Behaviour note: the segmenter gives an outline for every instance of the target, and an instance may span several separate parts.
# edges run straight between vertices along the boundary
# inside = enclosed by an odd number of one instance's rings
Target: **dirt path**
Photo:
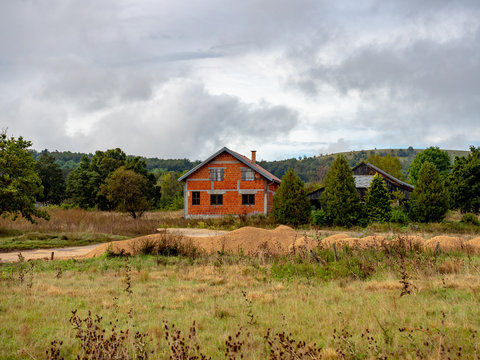
[[[78,246],[74,247],[54,248],[29,250],[17,251],[4,253],[0,253],[0,263],[11,262],[15,262],[19,260],[18,254],[21,253],[25,260],[36,259],[50,259],[53,251],[54,255],[54,259],[68,259],[74,257],[85,255],[97,247],[102,244],[93,244],[95,245]],[[167,229],[159,229],[159,232],[164,231],[168,233],[181,234],[186,236],[195,237],[214,236],[226,233],[228,231],[221,231],[205,229],[181,228],[171,228]]]

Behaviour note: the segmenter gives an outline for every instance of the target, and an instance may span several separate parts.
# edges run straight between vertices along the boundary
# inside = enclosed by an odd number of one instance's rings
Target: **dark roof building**
[[[374,175],[377,173],[383,177],[387,188],[391,192],[399,191],[403,193],[404,197],[404,200],[409,200],[414,187],[414,186],[398,179],[377,167],[367,162],[362,162],[354,167],[352,170],[356,188],[361,200],[363,201],[367,193]],[[308,194],[308,196],[313,205],[319,208],[319,201],[323,193],[324,188],[323,187]]]

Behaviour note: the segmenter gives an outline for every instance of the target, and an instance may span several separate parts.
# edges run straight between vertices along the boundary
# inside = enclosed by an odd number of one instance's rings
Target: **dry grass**
[[[65,233],[71,232],[78,233],[97,233],[123,235],[140,235],[151,234],[164,223],[181,217],[181,212],[151,212],[145,213],[140,219],[134,219],[130,216],[124,213],[99,211],[89,211],[81,209],[51,209],[49,212],[51,216],[50,222],[42,219],[37,220],[35,224],[30,223],[24,219],[20,218],[15,221],[8,219],[0,219],[0,228],[4,232],[12,231],[33,232],[42,232]]]
[[[62,339],[63,344],[55,343],[62,357],[71,358],[81,350],[70,321],[72,309],[80,319],[88,319],[88,310],[103,317],[97,326],[108,329],[108,321],[114,321],[119,329],[131,329],[130,334],[138,331],[154,354],[152,358],[187,358],[173,353],[196,352],[215,358],[225,358],[226,353],[253,359],[274,358],[285,359],[288,352],[294,358],[445,358],[448,351],[451,358],[474,358],[478,352],[473,338],[480,329],[477,319],[480,315],[480,258],[476,256],[418,253],[394,244],[390,250],[339,250],[339,260],[335,261],[331,250],[320,250],[314,258],[282,257],[266,263],[252,258],[230,257],[218,254],[196,259],[146,256],[130,258],[127,266],[124,258],[101,258],[79,261],[35,262],[33,271],[28,273],[29,263],[0,266],[0,334],[0,358],[43,358],[49,342]],[[412,291],[401,298],[403,273]],[[290,269],[293,276],[279,276],[279,266]],[[118,346],[128,354],[130,339]],[[359,271],[369,271],[366,280],[361,280]],[[327,281],[322,274],[329,272],[334,276]],[[197,344],[186,349],[181,345]],[[22,272],[23,281],[18,280]]]

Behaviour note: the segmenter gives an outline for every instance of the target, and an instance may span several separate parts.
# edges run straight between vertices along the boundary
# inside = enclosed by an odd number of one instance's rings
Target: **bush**
[[[467,213],[462,216],[461,221],[463,223],[470,224],[478,226],[480,225],[480,221],[476,215],[472,213]]]
[[[311,222],[313,225],[320,226],[325,226],[327,223],[327,219],[325,211],[321,210],[315,210],[311,215]]]
[[[391,222],[401,224],[407,224],[409,221],[409,219],[407,215],[402,209],[398,208],[394,209],[393,209],[391,213],[390,220]]]

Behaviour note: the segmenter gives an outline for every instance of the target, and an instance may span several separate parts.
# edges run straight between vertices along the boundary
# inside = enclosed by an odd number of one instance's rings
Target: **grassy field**
[[[222,254],[176,257],[150,256],[100,258],[96,259],[6,264],[0,266],[0,358],[19,359],[37,359],[57,357],[74,358],[76,354],[83,356],[88,349],[115,349],[124,351],[132,358],[142,358],[142,354],[155,359],[187,359],[202,355],[213,358],[248,359],[309,359],[428,358],[442,359],[479,358],[478,333],[480,329],[480,257],[467,254],[429,254],[399,246],[394,246],[381,250],[340,250],[336,259],[331,249],[319,249],[312,253],[298,253],[294,256],[250,258]],[[113,340],[110,321],[116,326]]]

